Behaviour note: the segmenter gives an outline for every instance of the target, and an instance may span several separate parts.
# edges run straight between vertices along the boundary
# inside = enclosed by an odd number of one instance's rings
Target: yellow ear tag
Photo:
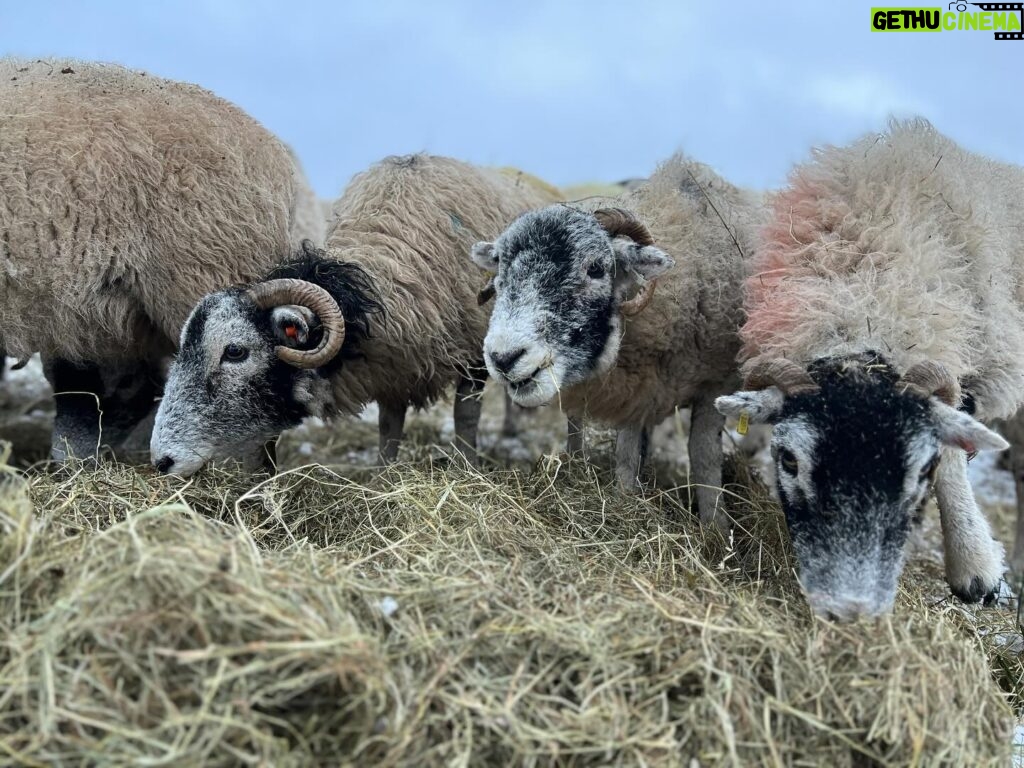
[[[748,431],[749,421],[749,415],[746,411],[742,411],[738,418],[737,429],[738,434],[742,436],[746,435]]]

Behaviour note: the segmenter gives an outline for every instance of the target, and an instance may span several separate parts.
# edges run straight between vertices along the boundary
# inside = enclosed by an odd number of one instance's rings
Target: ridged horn
[[[275,350],[279,359],[299,368],[312,369],[324,365],[336,356],[343,345],[345,334],[345,321],[341,310],[334,298],[321,286],[300,279],[286,278],[266,281],[249,288],[246,293],[261,310],[287,305],[304,306],[314,313],[321,323],[322,337],[318,346],[310,350],[300,350],[278,345]]]
[[[611,239],[617,236],[626,236],[643,246],[654,245],[654,239],[645,224],[630,212],[620,208],[605,208],[594,211],[593,215]]]
[[[946,367],[936,361],[924,361],[911,366],[899,380],[904,392],[910,392],[926,398],[934,395],[946,404],[955,407],[959,404],[960,396],[960,388],[959,383]]]
[[[655,278],[642,285],[634,297],[621,303],[620,310],[623,315],[629,316],[633,316],[644,310],[649,304],[653,297],[657,282]]]
[[[653,245],[655,241],[645,224],[630,212],[620,208],[605,208],[594,211],[593,215],[601,226],[611,238],[622,236],[628,237],[641,246]],[[623,315],[632,316],[639,314],[649,305],[653,297],[658,279],[652,279],[642,285],[635,296],[619,305]]]
[[[809,394],[819,391],[820,387],[812,378],[804,367],[793,361],[783,358],[776,358],[762,361],[754,365],[746,376],[744,388],[751,390],[765,389],[772,386],[776,387],[786,395]]]

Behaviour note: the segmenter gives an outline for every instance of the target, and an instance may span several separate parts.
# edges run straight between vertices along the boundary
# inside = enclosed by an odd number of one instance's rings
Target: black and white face
[[[251,469],[262,463],[264,443],[277,437],[283,430],[298,425],[305,416],[322,414],[329,389],[319,372],[296,368],[278,359],[275,350],[279,344],[304,350],[312,346],[317,320],[306,307],[288,306],[260,310],[243,291],[233,290],[207,295],[193,311],[182,332],[179,354],[173,364],[157,414],[151,441],[151,458],[158,470],[188,477],[211,460],[230,458],[238,460]]]
[[[526,213],[515,221],[494,243],[476,243],[470,256],[478,266],[493,273],[496,298],[483,351],[489,374],[505,385],[512,399],[521,406],[531,407],[550,403],[561,389],[608,371],[616,361],[622,334],[621,304],[640,280],[651,280],[673,266],[672,258],[654,246],[641,246],[627,237],[610,238],[593,215],[561,204]]]
[[[718,398],[715,405],[723,415],[738,417],[745,412],[752,422],[774,424],[771,450],[776,467],[778,490],[800,571],[800,581],[814,612],[837,621],[876,616],[891,611],[904,561],[904,547],[913,519],[926,501],[944,445],[968,450],[1003,449],[1007,443],[979,422],[933,397],[928,399],[900,391],[893,370],[842,369],[841,365],[822,361],[810,370],[821,391],[785,396],[775,387]]]

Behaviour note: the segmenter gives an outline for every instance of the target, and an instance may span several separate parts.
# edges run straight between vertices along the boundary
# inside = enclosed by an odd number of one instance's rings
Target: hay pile
[[[549,460],[532,472],[505,471],[485,476],[420,463],[361,486],[324,468],[299,469],[259,483],[211,470],[187,485],[118,465],[0,479],[0,616],[0,761],[21,764],[275,765],[812,765],[919,764],[1008,765],[1012,711],[989,670],[991,660],[1005,689],[1021,685],[1020,660],[994,637],[1013,630],[1009,611],[981,611],[993,625],[979,635],[971,609],[925,597],[935,587],[934,574],[913,572],[892,621],[838,628],[811,619],[791,573],[780,515],[764,498],[732,499],[747,528],[731,542],[700,531],[683,508],[680,492],[664,492],[643,500],[620,496],[588,471]]]

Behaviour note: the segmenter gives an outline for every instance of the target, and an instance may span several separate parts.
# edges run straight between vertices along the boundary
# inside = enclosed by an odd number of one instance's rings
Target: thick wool
[[[320,240],[321,219],[304,211],[316,201],[283,144],[243,111],[203,89],[114,66],[69,60],[27,61],[0,59],[0,337],[9,354],[22,358],[39,351],[46,357],[99,363],[159,359],[174,349],[181,326],[198,300],[212,290],[258,278],[306,237]]]
[[[922,121],[892,124],[888,133],[866,136],[846,147],[827,147],[816,152],[811,161],[793,170],[789,187],[774,197],[772,217],[746,287],[749,317],[742,333],[747,371],[761,360],[784,357],[806,364],[820,357],[854,355],[871,350],[882,353],[900,373],[920,361],[933,360],[950,369],[974,400],[976,417],[984,419],[1012,416],[1024,398],[1024,170],[966,152]]]
[[[764,214],[760,197],[733,186],[707,167],[680,154],[663,163],[646,184],[619,198],[583,201],[589,211],[611,205],[631,210],[648,226],[656,244],[674,258],[677,264],[660,277],[651,304],[637,315],[627,318],[616,364],[605,374],[561,391],[561,403],[569,413],[584,413],[590,418],[613,427],[639,426],[652,427],[702,392],[722,393],[736,381],[737,332],[743,321],[742,288],[748,257],[754,255],[754,237]]]
[[[533,181],[528,175],[479,168],[448,158],[419,154],[388,158],[356,176],[334,206],[326,246],[331,257],[360,265],[369,275],[383,305],[385,321],[373,324],[370,337],[360,348],[361,357],[344,363],[331,379],[338,411],[356,412],[373,400],[391,408],[420,407],[438,398],[448,386],[461,377],[485,377],[482,352],[491,306],[478,306],[477,295],[485,279],[467,257],[473,242],[495,238],[519,213],[554,202],[558,191]]]

